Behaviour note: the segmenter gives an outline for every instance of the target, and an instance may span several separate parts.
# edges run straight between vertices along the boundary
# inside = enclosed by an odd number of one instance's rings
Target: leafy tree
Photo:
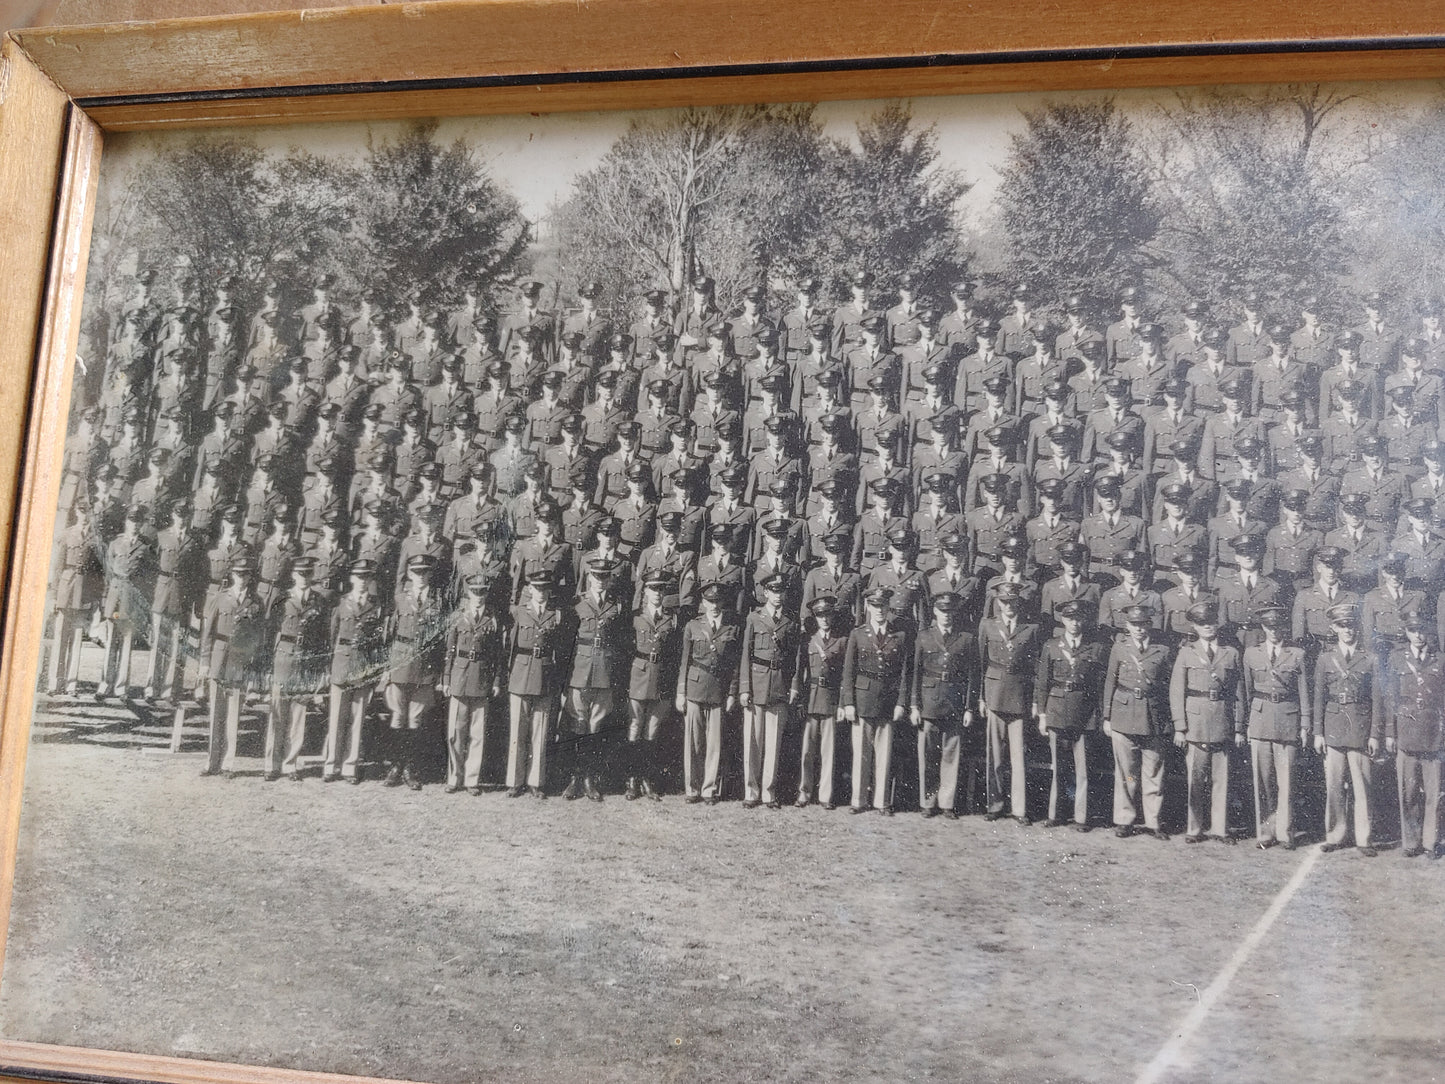
[[[454,305],[469,285],[485,299],[512,282],[532,239],[532,231],[515,197],[491,178],[477,152],[460,138],[445,148],[435,140],[435,121],[415,125],[399,139],[371,144],[360,170],[354,205],[354,239],[359,245],[358,279],[399,306],[415,299],[422,307]]]
[[[1167,134],[1157,151],[1157,173],[1166,215],[1155,246],[1159,286],[1176,300],[1194,296],[1222,306],[1252,288],[1276,305],[1292,304],[1309,293],[1340,304],[1346,257],[1340,201],[1322,153],[1336,112],[1354,96],[1316,85],[1284,87],[1245,95],[1217,90],[1180,94],[1176,104],[1161,111]]]
[[[1134,126],[1111,99],[1098,102],[1050,102],[1040,108],[1024,110],[1025,130],[1013,135],[997,199],[1008,244],[1008,276],[1032,283],[1044,298],[1061,300],[1074,292],[1102,300],[1113,296],[1121,283],[1139,280],[1150,261],[1148,247],[1159,231],[1161,216],[1155,202],[1148,165],[1139,151]]]

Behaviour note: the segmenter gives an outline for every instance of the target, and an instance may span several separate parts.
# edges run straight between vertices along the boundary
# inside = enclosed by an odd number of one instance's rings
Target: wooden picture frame
[[[904,97],[968,93],[1340,80],[1430,79],[1445,76],[1445,3],[1374,0],[1320,5],[1274,0],[1145,6],[1077,0],[992,0],[965,6],[898,0],[881,11],[863,0],[696,0],[685,4],[664,0],[456,0],[308,11],[15,31],[6,36],[0,63],[0,415],[0,581],[4,586],[0,694],[0,926],[8,920],[26,756],[69,393],[100,157],[107,132],[403,117],[599,110],[738,102]],[[192,1082],[342,1080],[322,1074],[0,1040],[0,1071],[14,1078]]]

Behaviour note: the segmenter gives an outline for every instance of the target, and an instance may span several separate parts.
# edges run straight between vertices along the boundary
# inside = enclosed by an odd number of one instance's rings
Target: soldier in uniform
[[[978,698],[977,636],[958,619],[965,600],[957,592],[941,591],[932,596],[933,623],[915,638],[908,697],[910,720],[918,730],[917,741],[920,805],[923,816],[931,818],[941,813],[955,819],[960,766],[966,758],[970,771],[966,788],[972,806],[978,766],[981,741],[982,726],[975,726],[974,707]]]
[[[1165,842],[1170,838],[1160,826],[1167,744],[1173,732],[1169,714],[1170,651],[1166,644],[1155,638],[1152,630],[1153,614],[1144,606],[1135,606],[1124,612],[1127,634],[1116,638],[1109,652],[1101,698],[1102,725],[1112,744],[1115,764],[1113,818],[1116,836],[1126,838],[1139,831]],[[1142,811],[1142,829],[1136,822]]]
[[[907,635],[887,619],[893,592],[886,587],[869,590],[864,596],[865,622],[850,634],[840,689],[840,704],[852,728],[853,761],[851,811],[860,814],[871,806],[890,816],[892,812],[889,789],[893,724],[903,716],[907,703]]]
[[[791,577],[776,572],[760,580],[765,602],[749,614],[744,625],[739,676],[739,701],[744,712],[743,743],[744,808],[752,809],[765,802],[770,809],[782,808],[774,792],[782,732],[790,712],[801,695],[799,655],[802,634],[795,620],[784,612],[783,603],[792,585]]]
[[[324,684],[324,669],[329,660],[329,616],[326,598],[314,585],[315,561],[308,556],[292,562],[290,590],[270,607],[271,649],[271,695],[264,750],[265,776],[268,782],[278,780],[284,772],[297,783],[303,779],[298,764],[305,741],[307,714]]]
[[[1007,757],[1010,779],[1007,796],[1009,812],[1021,826],[1032,823],[1026,812],[1024,721],[1031,713],[1030,698],[1040,645],[1038,625],[1020,620],[1022,589],[1016,584],[1003,584],[993,594],[998,616],[981,621],[978,632],[982,692],[978,707],[987,720],[986,786],[988,807],[986,819],[997,820],[1006,815],[1002,765]]]
[[[441,684],[444,625],[443,601],[434,583],[438,563],[430,554],[420,553],[411,556],[405,564],[406,580],[397,590],[395,611],[388,622],[390,653],[384,700],[391,712],[391,763],[383,785],[391,787],[405,785],[414,791],[423,788],[416,770],[416,739],[424,714],[435,702],[436,687]]]
[[[1032,700],[1040,735],[1050,739],[1051,783],[1047,828],[1063,825],[1062,804],[1069,791],[1073,791],[1073,826],[1080,832],[1088,832],[1088,735],[1098,729],[1103,685],[1109,646],[1091,635],[1091,609],[1086,602],[1076,600],[1062,604],[1057,611],[1061,629],[1043,645],[1039,655]]]
[[[1307,742],[1310,731],[1307,662],[1303,648],[1285,642],[1290,629],[1290,614],[1284,607],[1272,606],[1260,610],[1255,618],[1263,629],[1263,641],[1245,649],[1243,656],[1244,697],[1248,712],[1248,729],[1254,793],[1257,847],[1267,849],[1278,843],[1288,850],[1294,849],[1292,809],[1293,778],[1299,747]]]
[[[1324,852],[1344,849],[1350,836],[1350,803],[1345,786],[1347,774],[1353,794],[1353,841],[1363,856],[1374,857],[1372,804],[1373,760],[1378,753],[1384,731],[1381,704],[1381,690],[1370,654],[1361,640],[1357,605],[1343,602],[1326,611],[1337,642],[1332,648],[1322,651],[1315,664],[1311,728],[1316,752],[1324,756],[1326,796]]]
[[[844,720],[840,697],[844,661],[850,639],[843,627],[853,612],[852,606],[840,606],[833,596],[821,593],[805,604],[816,627],[800,654],[799,687],[806,697],[801,745],[801,761],[798,793],[795,805],[805,807],[815,799],[830,811],[836,808],[833,795],[837,724]]]
[[[1429,623],[1424,614],[1412,613],[1405,620],[1405,643],[1393,649],[1381,676],[1386,751],[1396,755],[1403,856],[1409,858],[1425,854],[1438,859],[1439,810],[1442,775],[1442,754],[1445,750],[1445,671],[1438,648],[1428,642]]]
[[[1175,745],[1186,750],[1188,781],[1188,814],[1187,843],[1199,843],[1205,838],[1206,824],[1212,839],[1232,843],[1226,823],[1231,745],[1245,745],[1246,718],[1244,714],[1242,666],[1239,649],[1219,642],[1219,605],[1213,601],[1198,602],[1186,613],[1196,639],[1181,646],[1174,663],[1170,686],[1170,707],[1175,729]]]
[[[52,639],[47,689],[51,695],[77,695],[80,652],[90,612],[98,600],[103,583],[102,559],[94,535],[94,525],[89,504],[81,503],[70,508],[71,523],[57,537],[52,565],[57,571],[53,598]]]
[[[569,779],[562,796],[570,801],[584,796],[593,801],[603,801],[597,784],[601,773],[602,755],[599,736],[605,724],[620,707],[617,691],[622,682],[623,664],[630,652],[625,612],[617,600],[612,576],[623,568],[623,562],[605,557],[591,559],[586,566],[585,590],[576,605],[572,628],[572,654],[566,694],[567,713],[572,723],[574,754]]]
[[[130,695],[131,657],[136,624],[149,605],[150,595],[145,582],[147,569],[154,565],[150,547],[142,534],[142,528],[148,520],[147,508],[135,506],[126,514],[123,531],[108,544],[105,561],[106,584],[102,612],[106,625],[105,639],[106,653],[101,680],[95,695],[98,700],[113,695],[127,700]]]
[[[737,703],[742,633],[736,622],[724,616],[725,608],[734,608],[736,593],[731,586],[722,582],[705,582],[700,568],[700,580],[706,583],[701,593],[701,614],[688,623],[683,632],[675,704],[684,719],[684,787],[688,804],[705,801],[714,806],[719,800],[723,713],[733,711]]]
[[[561,678],[563,660],[563,618],[553,598],[554,578],[544,569],[529,574],[527,596],[512,608],[512,621],[507,640],[506,656],[510,661],[508,688],[510,703],[510,726],[506,784],[511,798],[529,793],[538,798],[545,797],[546,757]]]
[[[494,607],[498,596],[494,585],[484,573],[474,573],[466,579],[461,604],[448,622],[440,693],[448,699],[446,793],[457,793],[465,787],[474,795],[482,794],[481,774],[485,763],[485,738],[490,706],[501,691],[501,658],[497,649],[503,632]]]
[[[633,651],[628,684],[629,712],[627,781],[623,797],[630,802],[643,796],[661,801],[657,747],[662,728],[671,716],[672,706],[667,695],[666,679],[676,673],[681,633],[676,604],[668,605],[669,595],[675,600],[678,589],[674,579],[660,569],[643,578],[641,605],[633,618]]]
[[[207,766],[201,774],[209,777],[225,772],[227,779],[234,777],[240,716],[246,686],[255,680],[254,664],[263,647],[266,625],[264,610],[252,587],[256,569],[254,562],[247,557],[232,563],[228,589],[216,598],[204,622],[202,640],[212,646],[205,675],[209,680],[209,746]]]

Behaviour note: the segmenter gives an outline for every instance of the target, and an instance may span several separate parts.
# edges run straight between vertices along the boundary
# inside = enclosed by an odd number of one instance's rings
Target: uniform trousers
[[[1004,808],[1003,763],[1008,760],[1010,777],[1008,795],[1011,814],[1016,817],[1024,817],[1026,810],[1024,743],[1024,720],[1022,715],[1003,714],[987,709],[986,798],[989,813],[1002,813]]]
[[[670,703],[665,699],[636,700],[629,699],[629,714],[628,741],[633,750],[629,772],[631,776],[652,782],[656,773],[656,744],[663,724],[669,715]]]
[[[490,697],[454,696],[449,697],[447,739],[448,759],[446,781],[448,786],[479,786],[484,756],[484,741]]]
[[[1115,763],[1113,823],[1118,826],[1132,826],[1138,817],[1141,806],[1145,827],[1153,832],[1159,830],[1159,817],[1163,801],[1163,783],[1165,767],[1165,747],[1162,739],[1152,735],[1122,734],[1116,731],[1111,737]]]
[[[1402,849],[1407,850],[1423,849],[1433,853],[1438,845],[1439,808],[1442,778],[1442,757],[1440,753],[1409,753],[1401,749],[1397,754],[1397,770],[1402,838]]]
[[[436,689],[430,684],[392,682],[387,685],[385,692],[385,700],[392,713],[391,730],[420,728],[423,713],[435,702]]]
[[[53,637],[48,676],[48,691],[56,695],[63,691],[73,694],[77,682],[81,647],[86,626],[84,610],[62,609],[55,610],[53,622]]]
[[[359,770],[364,719],[372,694],[372,686],[343,686],[332,684],[330,688],[328,729],[323,751],[323,776],[328,778],[339,775],[354,779]],[[343,737],[342,726],[347,726],[347,734]]]
[[[925,810],[937,808],[951,810],[955,809],[962,743],[961,724],[924,718],[918,731],[917,740],[920,807]]]
[[[237,745],[243,686],[227,684],[212,678],[209,691],[209,727],[208,770],[213,772],[234,770],[237,753]]]
[[[1275,839],[1282,844],[1292,840],[1292,781],[1298,750],[1297,743],[1250,738],[1257,840]]]
[[[1212,835],[1225,838],[1229,779],[1229,745],[1222,742],[1211,743],[1189,741],[1186,747],[1187,793],[1187,833],[1191,836],[1206,835],[1206,822]]]
[[[510,722],[506,786],[513,789],[525,785],[539,790],[544,786],[548,740],[553,703],[551,697],[546,695],[510,695]]]
[[[891,719],[874,717],[869,719],[859,715],[852,725],[852,746],[853,754],[851,803],[854,808],[867,808],[871,804],[873,808],[889,808],[891,804],[888,788],[891,766],[891,753],[893,726]]]
[[[596,734],[613,710],[613,692],[611,688],[569,687],[567,691],[567,703],[574,734],[581,735]]]
[[[755,705],[748,711],[744,727],[743,758],[745,800],[769,802],[776,800],[774,791],[781,735],[786,718],[787,706],[779,704],[765,706]]]
[[[814,797],[824,805],[832,804],[834,776],[837,720],[836,713],[824,715],[808,714],[802,730],[799,796],[800,801],[811,801]]]
[[[714,798],[718,796],[722,738],[723,704],[703,704],[687,699],[684,714],[684,786],[687,797]]]
[[[1370,802],[1373,773],[1373,763],[1367,751],[1362,749],[1345,749],[1327,746],[1325,752],[1325,774],[1326,792],[1325,829],[1326,843],[1343,844],[1350,835],[1350,797],[1346,792],[1347,776],[1353,793],[1353,824],[1355,845],[1362,848],[1372,843],[1372,820]]]
[[[184,623],[157,613],[152,620],[151,643],[152,647],[144,685],[145,692],[148,697],[160,695],[164,699],[177,700],[181,690],[181,671],[184,666],[183,646],[186,627]]]
[[[273,686],[270,711],[265,738],[264,755],[265,772],[271,773],[296,771],[306,734],[306,722],[310,699],[304,694],[295,697],[279,686]]]
[[[132,649],[134,634],[134,623],[122,617],[107,622],[106,658],[98,693],[127,697],[130,683]]]
[[[1048,816],[1049,820],[1061,820],[1061,806],[1071,789],[1073,793],[1072,821],[1079,824],[1086,823],[1088,806],[1088,743],[1086,734],[1076,730],[1050,729],[1051,780]]]

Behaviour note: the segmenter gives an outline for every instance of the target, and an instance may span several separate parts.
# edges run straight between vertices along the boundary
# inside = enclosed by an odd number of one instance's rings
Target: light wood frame
[[[1445,77],[1445,2],[1435,0],[1227,0],[1136,5],[1125,0],[898,0],[883,6],[857,0],[445,0],[432,2],[11,32],[0,54],[0,526],[3,649],[0,653],[0,929],[7,928],[29,731],[85,265],[104,132],[222,125],[653,107],[731,102],[885,98],[965,93],[1307,81],[1427,79]],[[0,1077],[189,1082],[359,1080],[326,1074],[0,1040]]]

